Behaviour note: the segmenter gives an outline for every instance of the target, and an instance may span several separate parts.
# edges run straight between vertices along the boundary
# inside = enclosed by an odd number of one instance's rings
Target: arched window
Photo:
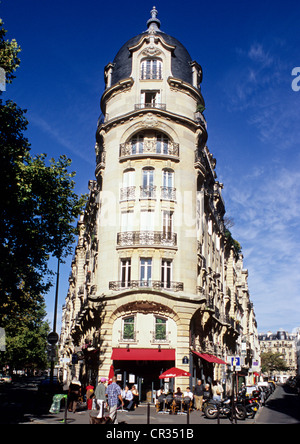
[[[141,62],[141,79],[143,80],[158,79],[162,79],[162,61],[157,59],[146,59]]]
[[[143,134],[136,134],[131,140],[131,154],[134,154],[143,153],[144,149],[144,138]]]

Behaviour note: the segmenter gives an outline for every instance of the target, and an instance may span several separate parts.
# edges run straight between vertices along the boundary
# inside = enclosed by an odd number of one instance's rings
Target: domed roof
[[[151,12],[153,16],[147,21],[148,30],[132,38],[125,43],[118,52],[113,62],[114,66],[112,74],[112,86],[121,80],[130,77],[132,69],[132,57],[129,48],[135,45],[145,36],[149,34],[149,31],[153,31],[157,35],[161,37],[166,43],[175,47],[172,55],[171,68],[173,76],[186,82],[192,84],[192,69],[190,63],[192,60],[190,55],[184,46],[175,38],[159,30],[160,26],[160,21],[156,18],[157,12],[154,6]]]

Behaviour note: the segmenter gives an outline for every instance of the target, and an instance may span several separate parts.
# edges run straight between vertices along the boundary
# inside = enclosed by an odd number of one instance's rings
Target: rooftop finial
[[[158,12],[155,6],[154,5],[151,11],[150,10],[151,14],[151,18],[147,21],[147,25],[149,30],[151,29],[157,31],[160,27],[160,21],[157,17]]]

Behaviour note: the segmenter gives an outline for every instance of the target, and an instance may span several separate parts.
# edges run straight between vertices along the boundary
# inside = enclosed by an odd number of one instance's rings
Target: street
[[[60,424],[64,423],[64,408],[57,414],[51,414],[49,411],[51,404],[51,398],[41,397],[38,392],[37,385],[40,380],[32,378],[25,379],[25,378],[9,385],[2,385],[0,388],[0,424]],[[260,408],[258,413],[254,419],[247,419],[244,421],[238,421],[237,424],[300,424],[300,400],[298,395],[287,386],[278,386],[275,391],[270,397],[264,407]],[[193,411],[187,418],[187,415],[173,415],[157,413],[153,405],[147,410],[147,405],[140,405],[134,412],[118,412],[118,421],[120,425],[147,425],[148,419],[150,425],[156,425],[160,426],[167,425],[180,426],[210,424],[218,424],[217,420],[210,420],[204,417],[201,412]],[[90,412],[85,409],[79,409],[75,414],[67,412],[67,424],[89,424],[89,420]],[[220,418],[220,424],[231,424],[230,420],[226,418]]]

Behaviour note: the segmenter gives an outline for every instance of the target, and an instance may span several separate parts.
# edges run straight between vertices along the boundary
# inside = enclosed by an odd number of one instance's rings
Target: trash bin
[[[53,396],[52,404],[50,408],[49,412],[52,413],[56,414],[60,412],[62,398],[63,400],[64,398],[66,403],[67,401],[67,395],[61,394],[57,394]]]

